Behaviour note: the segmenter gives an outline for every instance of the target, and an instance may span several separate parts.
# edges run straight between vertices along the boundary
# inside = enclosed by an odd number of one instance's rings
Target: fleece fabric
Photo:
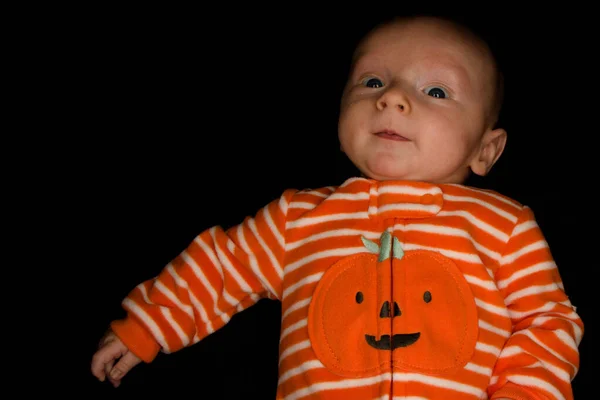
[[[515,399],[573,399],[571,384],[579,365],[578,347],[583,333],[583,323],[565,293],[558,269],[531,209],[495,192],[458,185],[402,181],[380,182],[364,178],[350,178],[338,187],[288,191],[239,224],[226,230],[216,226],[202,232],[158,276],[136,286],[123,302],[128,317],[112,323],[113,330],[136,355],[150,363],[160,351],[168,353],[190,346],[226,324],[232,316],[266,297],[283,302],[277,399],[477,399],[503,397]]]

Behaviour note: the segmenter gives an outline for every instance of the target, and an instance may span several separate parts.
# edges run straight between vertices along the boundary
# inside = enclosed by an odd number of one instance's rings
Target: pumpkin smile
[[[380,339],[376,341],[375,336],[369,335],[365,335],[366,340],[369,345],[374,348],[380,350],[393,350],[399,347],[406,347],[414,343],[418,340],[420,336],[419,332],[415,333],[405,334],[394,334],[390,342],[390,335],[382,335]]]

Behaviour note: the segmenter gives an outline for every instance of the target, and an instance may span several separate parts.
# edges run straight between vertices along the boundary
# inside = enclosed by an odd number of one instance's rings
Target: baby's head
[[[342,96],[339,123],[339,137],[342,149],[358,169],[367,177],[380,180],[417,180],[435,183],[463,183],[471,172],[481,176],[486,175],[502,153],[506,140],[506,131],[496,127],[502,98],[502,80],[494,58],[486,43],[465,28],[448,20],[431,17],[397,18],[376,28],[361,41],[356,49],[350,74]]]

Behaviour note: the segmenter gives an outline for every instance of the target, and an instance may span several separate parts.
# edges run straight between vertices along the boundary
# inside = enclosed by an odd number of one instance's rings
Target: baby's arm
[[[504,297],[513,323],[513,333],[502,350],[494,371],[488,393],[492,399],[502,398],[519,399],[573,399],[571,384],[579,366],[579,355],[578,348],[583,332],[583,324],[564,291],[562,280],[545,239],[538,226],[530,209],[525,207],[507,244],[496,275],[497,285]]]
[[[124,319],[112,322],[110,327],[117,340],[102,346],[94,356],[92,367],[93,374],[101,380],[117,353],[124,352],[125,362],[134,362],[138,359],[150,363],[160,351],[171,353],[197,342],[227,323],[234,314],[254,304],[262,298],[281,298],[282,272],[285,224],[289,202],[295,191],[289,190],[263,208],[253,217],[226,231],[219,227],[214,227],[203,232],[182,252],[176,257],[154,278],[141,283],[130,292],[122,304],[127,313]]]

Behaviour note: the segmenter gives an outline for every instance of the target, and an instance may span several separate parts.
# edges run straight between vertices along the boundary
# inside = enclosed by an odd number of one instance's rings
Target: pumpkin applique
[[[449,373],[463,367],[471,359],[477,341],[478,323],[475,301],[470,288],[459,269],[453,261],[436,252],[425,250],[404,251],[398,239],[385,230],[377,243],[361,237],[367,252],[343,258],[327,270],[316,288],[309,307],[308,328],[311,343],[317,357],[327,369],[336,374],[347,377],[367,377],[394,370],[439,374]]]

